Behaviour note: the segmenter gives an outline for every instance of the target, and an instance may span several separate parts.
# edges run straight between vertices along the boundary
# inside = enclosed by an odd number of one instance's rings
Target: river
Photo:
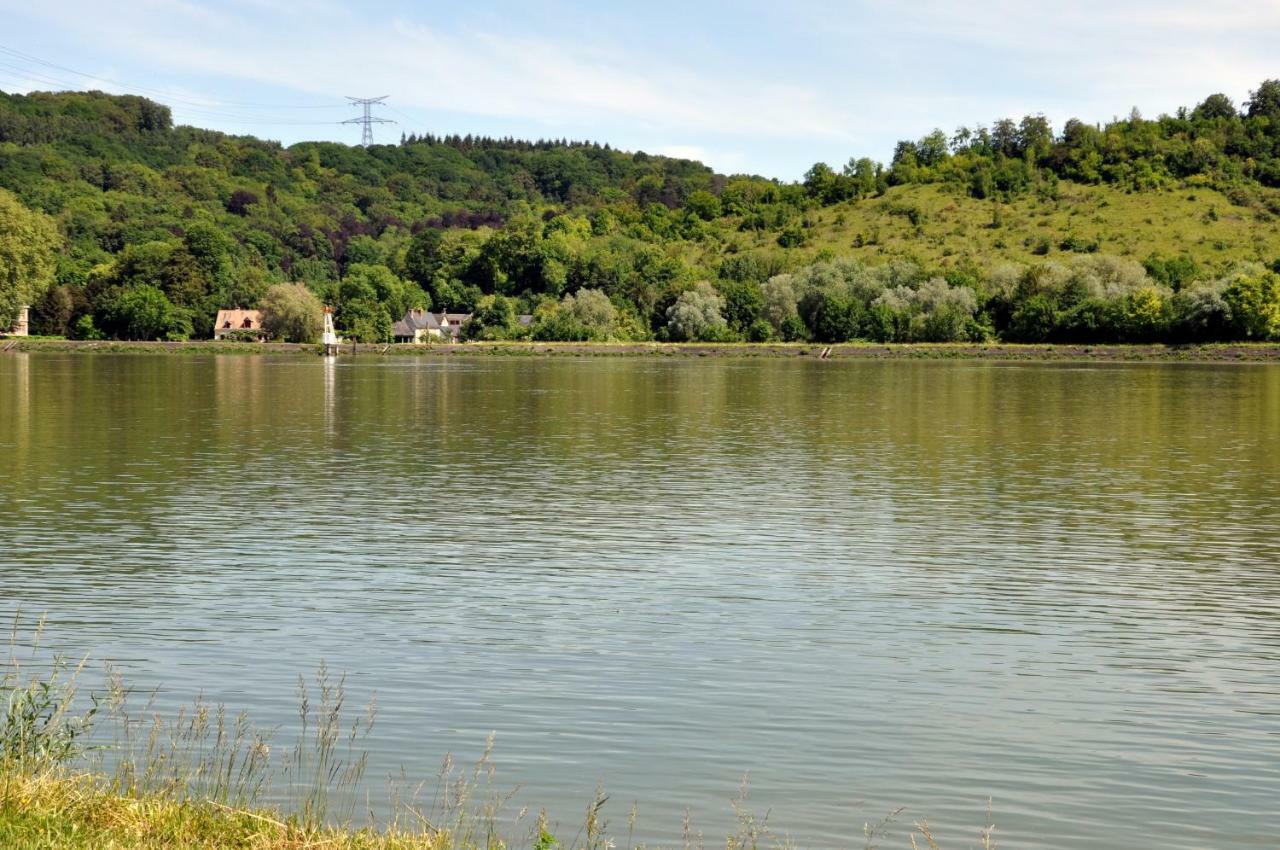
[[[257,723],[287,729],[297,709],[297,680],[323,663],[344,673],[353,704],[377,692],[367,783],[375,797],[390,773],[432,778],[446,752],[473,759],[493,732],[497,784],[519,789],[515,806],[545,807],[571,838],[597,786],[611,795],[604,812],[625,839],[628,809],[637,802],[636,840],[679,845],[685,809],[712,847],[732,828],[731,800],[748,774],[751,805],[802,846],[863,846],[862,825],[906,805],[882,847],[905,847],[909,822],[926,817],[949,847],[973,845],[990,803],[1002,847],[1237,848],[1275,846],[1280,813],[1280,365],[1117,365],[699,359],[374,358],[9,354],[0,358],[0,614],[49,614],[49,642],[115,664],[136,687],[159,687],[161,709],[204,697],[246,710]]]

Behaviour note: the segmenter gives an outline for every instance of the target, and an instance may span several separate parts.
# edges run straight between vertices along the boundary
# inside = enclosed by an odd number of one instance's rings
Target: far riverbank
[[[971,343],[895,344],[850,343],[827,346],[809,343],[753,343],[721,344],[632,342],[606,343],[555,343],[516,341],[418,345],[345,344],[341,349],[342,355],[412,357],[496,356],[569,357],[646,357],[787,358],[884,360],[893,359],[1032,361],[1155,362],[1280,362],[1280,343],[1260,343],[1113,345]],[[229,354],[255,356],[315,356],[321,352],[317,344],[192,341],[181,342],[74,340],[14,337],[0,340],[0,353],[37,352],[188,354]]]

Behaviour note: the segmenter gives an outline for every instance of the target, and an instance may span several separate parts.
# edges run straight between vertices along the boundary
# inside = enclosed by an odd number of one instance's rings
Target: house
[[[402,319],[394,324],[392,333],[395,343],[407,343],[418,344],[426,342],[432,337],[439,338],[443,337],[440,321],[435,315],[428,311],[419,309],[410,309]]]
[[[266,336],[262,329],[262,320],[261,311],[255,310],[229,309],[231,310],[219,310],[214,325],[214,340],[221,340],[232,334],[236,337],[245,336],[252,336],[258,341],[266,341]]]
[[[0,332],[0,335],[13,336],[29,336],[29,306],[19,306],[16,320],[12,328],[6,331]]]
[[[431,312],[424,310],[409,310],[402,319],[393,325],[393,340],[398,343],[424,343],[434,339],[446,342],[457,342],[460,338],[462,326],[472,317],[470,313]]]
[[[393,325],[393,338],[396,343],[410,343],[419,344],[435,339],[447,342],[459,342],[462,328],[471,317],[471,313],[452,313],[448,312],[432,313],[428,311],[415,309],[407,312],[402,319]],[[516,317],[518,326],[523,328],[532,325],[533,315],[520,315]]]
[[[440,314],[439,320],[443,337],[448,341],[453,342],[457,342],[460,338],[463,325],[471,318],[471,313],[449,313],[445,312]]]

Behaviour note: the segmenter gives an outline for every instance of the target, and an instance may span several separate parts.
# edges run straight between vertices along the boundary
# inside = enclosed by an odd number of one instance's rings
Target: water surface
[[[530,359],[414,360],[13,354],[0,357],[0,614],[48,612],[58,645],[116,663],[136,686],[162,685],[162,707],[204,695],[248,710],[261,725],[288,724],[296,711],[296,679],[322,661],[346,674],[353,701],[378,692],[369,788],[394,771],[432,777],[446,751],[473,758],[495,731],[498,780],[574,831],[597,785],[613,795],[605,811],[620,834],[632,801],[639,801],[638,839],[677,844],[686,807],[710,846],[721,844],[742,775],[773,829],[809,846],[862,846],[861,824],[905,804],[904,821],[927,816],[952,846],[971,846],[990,798],[1003,847],[1270,848],[1280,828],[1280,366]],[[884,846],[907,846],[901,826]]]

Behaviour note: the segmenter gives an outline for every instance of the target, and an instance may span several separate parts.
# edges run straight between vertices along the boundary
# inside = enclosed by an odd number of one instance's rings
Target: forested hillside
[[[1057,131],[1038,115],[901,142],[888,165],[855,156],[840,168],[816,164],[800,183],[718,174],[697,162],[623,152],[590,142],[413,136],[367,149],[326,142],[291,145],[173,125],[168,108],[142,98],[89,92],[0,95],[0,298],[0,326],[22,300],[33,300],[35,331],[81,337],[207,338],[218,308],[257,306],[274,283],[299,282],[336,309],[340,327],[363,340],[386,339],[392,320],[416,305],[476,312],[469,334],[487,339],[526,334],[542,339],[797,339],[1107,341],[1275,339],[1280,331],[1280,81],[1265,81],[1239,109],[1222,94],[1153,121],[1134,114],[1102,125],[1072,120]],[[516,312],[534,313],[533,326],[516,327]]]

